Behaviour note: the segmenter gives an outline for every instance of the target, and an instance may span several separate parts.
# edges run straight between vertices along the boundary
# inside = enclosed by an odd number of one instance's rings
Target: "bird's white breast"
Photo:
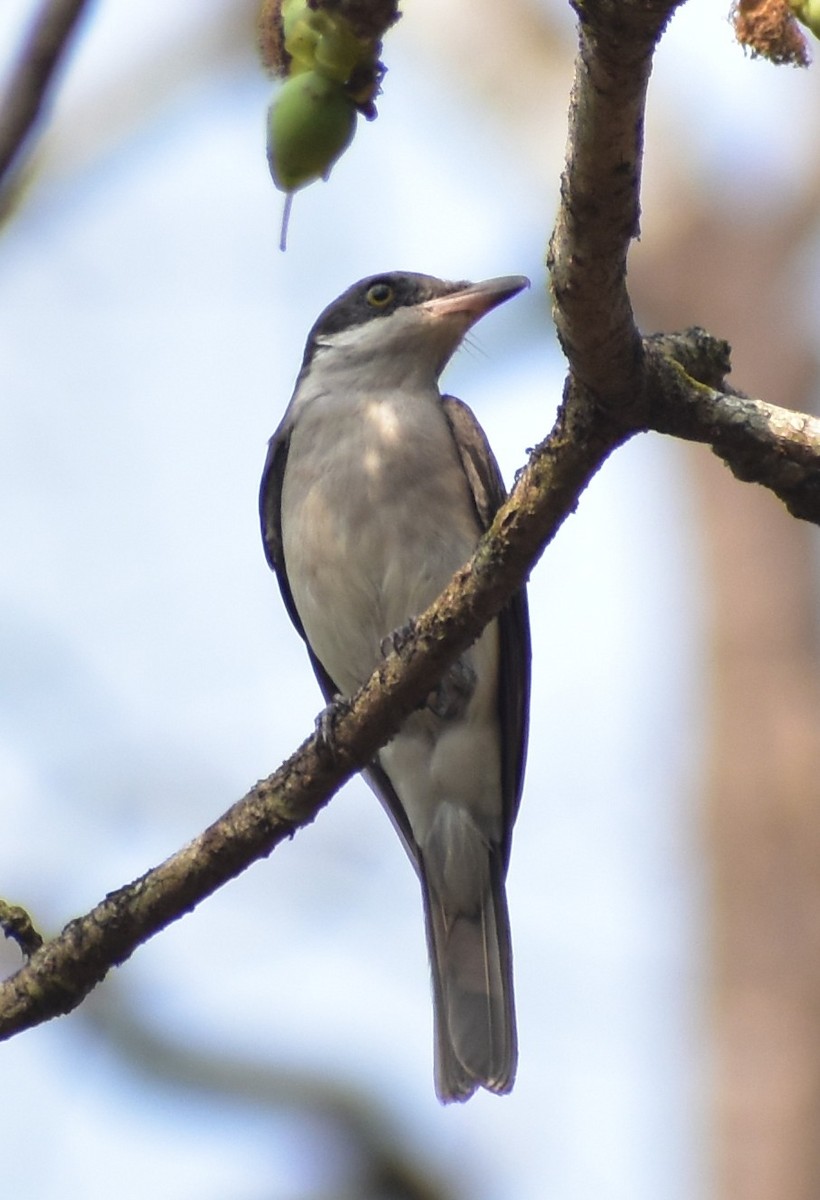
[[[354,394],[338,389],[298,400],[281,495],[284,560],[293,597],[313,651],[343,694],[350,694],[369,677],[380,658],[382,639],[427,608],[473,551],[481,532],[470,489],[436,388],[378,393],[361,390]],[[420,847],[448,815],[483,838],[497,840],[501,837],[500,748],[498,717],[498,630],[494,621],[462,658],[475,680],[467,708],[457,720],[443,720],[427,708],[415,713],[378,756],[400,797]]]
[[[285,563],[294,600],[313,648],[338,686],[347,694],[368,678],[379,657],[381,639],[419,613],[437,596],[452,574],[472,553],[480,532],[468,487],[437,391],[425,393],[393,391],[387,395],[321,396],[305,404],[299,413],[291,440],[283,486],[282,525]]]

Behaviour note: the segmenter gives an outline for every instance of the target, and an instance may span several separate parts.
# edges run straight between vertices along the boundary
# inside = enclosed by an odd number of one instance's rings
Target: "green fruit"
[[[362,39],[354,33],[349,21],[339,14],[309,7],[304,0],[284,0],[281,11],[284,46],[291,60],[290,74],[313,70],[339,83],[347,83],[355,67],[375,57],[375,47],[372,39]]]
[[[816,36],[820,38],[820,0],[789,0],[790,5],[798,19],[811,30]]]
[[[315,66],[317,71],[340,83],[346,84],[357,66],[373,57],[374,49],[372,42],[359,38],[353,33],[348,21],[337,15],[322,13],[323,20],[319,24],[321,32],[315,48]]]
[[[311,22],[314,15],[314,10],[310,9],[305,0],[281,0],[281,17],[283,33],[286,42],[298,25],[303,22]]]
[[[291,58],[290,73],[296,73],[313,69],[315,62],[315,53],[320,34],[316,24],[317,13],[307,7],[302,0],[285,0],[282,6],[282,21],[285,49]]]
[[[351,141],[355,130],[356,110],[339,84],[314,71],[308,71],[293,76],[284,83],[269,110],[268,119],[268,160],[274,183],[283,192],[293,192],[320,178],[327,178],[332,167]]]

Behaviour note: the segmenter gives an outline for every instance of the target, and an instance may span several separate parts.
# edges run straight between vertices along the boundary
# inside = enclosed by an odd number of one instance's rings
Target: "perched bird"
[[[270,443],[259,498],[265,554],[276,574],[288,613],[303,638],[325,699],[350,695],[367,680],[396,635],[438,596],[456,570],[468,560],[506,495],[499,468],[475,416],[463,402],[439,392],[438,378],[468,330],[482,316],[529,285],[524,277],[505,277],[476,284],[445,282],[431,276],[399,272],[370,277],[355,284],[323,311],[310,332],[292,399]],[[441,1101],[466,1100],[479,1086],[501,1094],[513,1087],[517,1056],[509,921],[504,887],[512,829],[522,789],[528,723],[530,646],[526,597],[522,588],[363,773],[396,826],[421,881],[433,984],[436,1033],[436,1088]]]

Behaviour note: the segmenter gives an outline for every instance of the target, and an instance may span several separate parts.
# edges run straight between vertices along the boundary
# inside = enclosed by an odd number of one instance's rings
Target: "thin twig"
[[[222,1109],[228,1104],[250,1107],[256,1114],[274,1120],[283,1112],[304,1121],[304,1137],[319,1148],[324,1135],[345,1146],[345,1169],[334,1163],[335,1194],[415,1200],[455,1200],[463,1193],[444,1178],[419,1150],[418,1134],[390,1115],[390,1108],[341,1070],[326,1063],[319,1068],[300,1067],[256,1052],[246,1055],[233,1052],[218,1040],[187,1038],[177,1030],[169,1034],[134,997],[126,983],[109,979],[81,1010],[88,1030],[105,1043],[106,1051],[139,1078],[174,1089],[176,1094],[217,1098]]]
[[[725,462],[740,481],[760,483],[776,494],[794,516],[820,524],[820,419],[743,395],[726,385],[723,376],[728,370],[728,347],[697,328],[678,335],[659,335],[646,339],[648,429],[708,445]],[[709,363],[709,347],[714,355]]]
[[[0,185],[2,185],[41,115],[54,82],[56,73],[69,48],[80,21],[89,5],[89,0],[45,0],[30,28],[0,100]]]
[[[20,906],[13,905],[4,900],[0,899],[0,930],[7,937],[15,941],[26,958],[30,958],[43,945],[43,938],[36,928],[28,912]]]

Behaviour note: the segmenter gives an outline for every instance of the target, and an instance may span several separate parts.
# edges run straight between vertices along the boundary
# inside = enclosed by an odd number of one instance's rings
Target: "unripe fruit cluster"
[[[337,13],[311,7],[307,0],[282,0],[281,13],[284,47],[288,57],[288,76],[270,107],[268,117],[268,162],[277,188],[289,194],[318,179],[325,178],[353,138],[358,110],[369,116],[376,115],[372,103],[383,70],[377,60],[379,45],[371,39],[357,36],[346,19]]]

